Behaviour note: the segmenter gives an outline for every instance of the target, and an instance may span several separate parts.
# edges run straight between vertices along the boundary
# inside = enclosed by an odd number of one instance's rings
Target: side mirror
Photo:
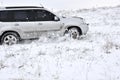
[[[60,20],[56,15],[54,18],[55,21],[60,21]]]

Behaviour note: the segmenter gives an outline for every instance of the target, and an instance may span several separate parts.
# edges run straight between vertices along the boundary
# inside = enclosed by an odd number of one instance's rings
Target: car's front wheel
[[[8,33],[4,33],[1,38],[1,43],[3,44],[10,45],[17,44],[18,43],[20,39],[18,35],[14,32],[6,32]]]
[[[69,27],[67,34],[68,34],[70,38],[77,39],[79,38],[80,34],[80,32],[78,28],[74,27],[70,28]]]

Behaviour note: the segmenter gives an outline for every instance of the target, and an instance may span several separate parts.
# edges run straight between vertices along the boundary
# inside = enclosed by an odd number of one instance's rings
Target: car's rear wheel
[[[69,38],[78,39],[80,35],[79,29],[75,27],[72,27],[68,29],[68,33],[67,34],[71,37]]]
[[[4,33],[1,38],[1,43],[3,44],[10,45],[17,44],[19,42],[20,38],[17,34],[18,33],[12,32],[6,32],[8,33]]]

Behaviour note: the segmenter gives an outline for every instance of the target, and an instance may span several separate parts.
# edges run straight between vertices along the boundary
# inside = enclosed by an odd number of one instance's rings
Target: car
[[[60,17],[55,14],[52,12],[43,7],[35,6],[10,6],[12,7],[8,7],[0,8],[0,42],[3,44],[11,45],[14,44],[19,43],[20,40],[36,38],[38,38],[40,37],[40,33],[43,32],[56,31],[60,31],[61,33],[61,35],[69,34],[71,38],[76,39],[80,36],[83,35],[85,35],[88,31],[89,28],[88,27],[89,24],[86,23],[83,18],[79,17],[73,17],[69,18],[65,17]]]

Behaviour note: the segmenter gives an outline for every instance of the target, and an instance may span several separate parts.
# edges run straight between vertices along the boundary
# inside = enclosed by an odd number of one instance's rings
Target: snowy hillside
[[[117,8],[104,8],[88,10],[66,11],[62,11],[58,13],[61,15],[74,16],[78,16],[83,17],[86,21],[86,22],[90,24],[89,29],[90,27],[88,34],[83,38],[79,40],[75,40],[67,39],[64,37],[53,37],[51,38],[43,36],[38,40],[32,41],[27,41],[27,43],[18,44],[11,46],[0,46],[0,80],[120,80],[120,7],[115,7]]]

